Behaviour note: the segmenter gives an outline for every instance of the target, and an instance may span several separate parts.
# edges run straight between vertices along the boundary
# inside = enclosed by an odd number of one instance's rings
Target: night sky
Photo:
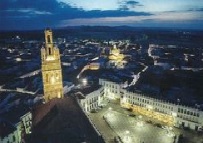
[[[25,30],[44,29],[45,27],[58,28],[58,27],[73,26],[87,25],[94,26],[120,26],[127,25],[125,26],[146,27],[169,27],[182,28],[199,29],[203,29],[203,0],[135,0],[137,1],[129,0],[0,0],[0,30]]]

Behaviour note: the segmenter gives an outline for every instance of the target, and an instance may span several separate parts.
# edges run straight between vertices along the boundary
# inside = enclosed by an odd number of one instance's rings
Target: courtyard
[[[152,121],[147,118],[143,116],[129,111],[124,108],[121,107],[118,101],[110,100],[112,101],[108,100],[103,105],[105,106],[101,107],[103,108],[97,109],[95,113],[88,113],[88,115],[94,124],[94,125],[98,130],[101,134],[106,142],[109,143],[119,142],[128,143],[174,143],[177,139],[177,137],[181,134],[183,134],[185,138],[186,139],[181,142],[188,143],[202,143],[203,139],[202,140],[202,135],[196,133],[192,131],[186,131],[179,129],[166,126],[168,125],[161,124],[157,122]]]
[[[133,114],[129,114],[131,113],[125,109],[120,107],[119,104],[111,101],[110,103],[107,103],[107,105],[101,109],[100,109],[95,113],[89,113],[89,115],[96,127],[104,137],[105,141],[110,143],[115,141],[115,140],[124,142],[125,143],[150,143],[154,142],[161,143],[173,143],[175,136],[174,132],[172,130],[168,130],[165,128],[158,127],[153,125],[153,124],[145,122],[142,116],[137,116]]]

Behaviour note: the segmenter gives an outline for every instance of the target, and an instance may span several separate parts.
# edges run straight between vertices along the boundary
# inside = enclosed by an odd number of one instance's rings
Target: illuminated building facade
[[[96,87],[91,87],[87,89],[83,89],[76,93],[75,94],[76,98],[77,96],[78,101],[85,112],[91,112],[91,111],[96,109],[101,105],[101,101],[103,100],[104,91],[104,87],[102,86],[94,86]]]
[[[185,127],[195,130],[202,129],[203,127],[203,111],[200,109],[183,105],[168,102],[164,100],[161,100],[155,97],[150,97],[150,95],[145,94],[139,91],[135,91],[133,92],[129,91],[126,89],[122,88],[123,83],[119,83],[111,81],[104,79],[99,79],[99,84],[103,86],[104,88],[104,96],[110,99],[120,99],[120,105],[125,108],[131,108],[133,112],[146,116],[151,120],[153,120],[161,122],[168,125],[168,126]]]
[[[120,93],[119,95],[121,88],[120,84],[109,80],[103,79],[99,79],[99,84],[103,86],[104,88],[104,97],[111,99],[119,99],[120,97]]]
[[[186,127],[194,130],[198,130],[198,129],[203,127],[203,111],[200,109],[192,107],[176,104],[155,98],[150,97],[138,91],[132,92],[126,91],[128,90],[123,90],[121,97],[121,106],[128,108],[132,108],[133,110],[134,111],[149,117],[153,120],[157,120],[164,123],[168,124],[170,126],[182,127]]]
[[[45,102],[47,102],[52,99],[55,98],[63,98],[63,89],[62,78],[61,65],[59,49],[54,45],[53,40],[52,31],[50,30],[45,30],[45,48],[42,48],[41,51],[42,72],[43,84],[44,96]]]
[[[117,48],[115,44],[112,49],[111,48],[110,53],[108,59],[109,57],[108,67],[111,68],[117,68],[119,69],[124,68],[126,63],[127,63],[124,59],[125,56],[124,55],[120,53],[120,49]]]

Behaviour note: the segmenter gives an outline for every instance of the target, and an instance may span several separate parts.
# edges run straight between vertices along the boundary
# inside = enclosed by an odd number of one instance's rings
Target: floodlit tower
[[[41,49],[41,60],[42,76],[43,82],[44,98],[46,103],[50,100],[54,98],[63,98],[63,87],[62,78],[61,65],[59,49],[54,45],[53,40],[52,32],[50,29],[46,29],[45,32],[45,49],[43,46]]]

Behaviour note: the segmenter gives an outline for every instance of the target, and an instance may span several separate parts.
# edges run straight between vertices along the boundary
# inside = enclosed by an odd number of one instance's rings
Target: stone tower
[[[52,31],[50,30],[45,30],[45,49],[43,46],[41,49],[41,62],[43,85],[44,94],[44,98],[46,103],[50,100],[54,98],[63,98],[63,88],[62,77],[61,66],[59,49],[56,47],[55,46],[53,42]]]

